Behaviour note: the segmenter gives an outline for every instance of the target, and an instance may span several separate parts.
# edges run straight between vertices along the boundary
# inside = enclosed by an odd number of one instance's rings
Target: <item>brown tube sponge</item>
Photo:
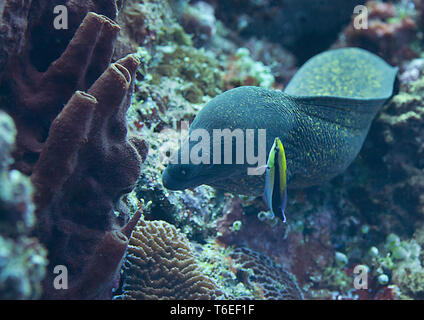
[[[111,18],[116,15],[116,8],[121,5],[112,0],[83,2],[76,0],[68,2],[72,25],[80,24],[70,41],[66,32],[57,33],[50,39],[47,31],[39,41],[68,43],[63,52],[43,70],[31,58],[31,49],[38,30],[32,29],[32,20],[28,22],[28,38],[22,46],[22,52],[8,59],[9,71],[0,85],[0,109],[6,110],[13,118],[17,127],[17,144],[14,155],[14,167],[29,176],[35,188],[34,201],[36,208],[37,224],[34,232],[48,251],[49,266],[43,285],[43,297],[53,299],[111,298],[111,283],[115,281],[128,241],[134,221],[122,229],[129,219],[128,214],[120,204],[121,196],[132,190],[140,172],[140,167],[147,154],[147,144],[138,137],[127,137],[126,115],[133,89],[135,73],[140,62],[134,55],[129,55],[111,64],[115,41],[120,28]],[[53,268],[58,265],[67,267],[69,278],[69,288],[65,290],[55,290]],[[77,17],[91,7],[100,7],[110,13],[110,18],[93,12],[88,12],[82,22],[77,22]],[[34,1],[29,10],[32,17],[38,8]],[[49,6],[46,1],[41,1],[40,8]],[[39,29],[49,28],[47,19],[46,26],[39,25]],[[113,210],[120,210],[118,218]],[[42,11],[38,17],[46,15]]]

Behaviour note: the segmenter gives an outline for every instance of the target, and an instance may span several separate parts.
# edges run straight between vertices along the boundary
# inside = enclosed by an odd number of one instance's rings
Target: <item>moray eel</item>
[[[200,129],[212,136],[214,129],[244,130],[253,129],[259,142],[259,129],[266,129],[266,156],[268,155],[275,139],[279,138],[284,146],[287,165],[286,179],[288,188],[303,188],[320,184],[343,172],[357,156],[367,135],[372,121],[381,106],[392,96],[397,70],[372,53],[356,48],[344,48],[324,52],[311,58],[297,72],[284,91],[248,86],[235,88],[218,95],[205,105],[195,118],[189,129],[189,136],[176,154],[181,160],[182,150],[192,150],[201,139],[192,135]],[[230,192],[247,195],[263,195],[265,182],[265,174],[248,174],[247,169],[252,165],[235,161],[231,163],[213,161],[194,164],[190,161],[169,164],[162,174],[163,185],[170,190],[182,190],[204,184]],[[204,148],[200,151],[205,158],[214,159],[212,145],[223,143],[214,139],[209,149]],[[255,155],[261,150],[261,146],[257,142],[254,146]]]

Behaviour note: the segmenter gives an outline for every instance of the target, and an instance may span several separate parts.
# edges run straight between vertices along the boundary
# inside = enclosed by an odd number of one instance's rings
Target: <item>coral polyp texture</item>
[[[148,221],[140,220],[132,234],[128,247],[128,251],[124,265],[125,278],[122,288],[123,292],[117,299],[189,299],[191,300],[224,298],[223,294],[214,281],[203,274],[191,251],[192,249],[186,237],[182,234],[172,225],[163,221]]]

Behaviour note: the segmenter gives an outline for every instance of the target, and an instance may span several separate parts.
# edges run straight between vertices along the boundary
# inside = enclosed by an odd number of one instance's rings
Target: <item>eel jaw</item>
[[[174,191],[182,190],[192,188],[194,188],[203,184],[208,184],[212,181],[216,179],[216,176],[207,173],[186,177],[183,179],[181,179],[172,174],[171,164],[163,171],[162,176],[162,183],[165,188]]]
[[[196,187],[204,183],[204,179],[201,179],[201,177],[194,178],[180,179],[172,175],[172,171],[168,168],[167,168],[163,171],[162,176],[162,183],[165,188],[169,190],[175,191],[187,189]]]
[[[172,177],[168,170],[164,170],[162,174],[162,183],[165,188],[171,190],[175,191],[179,190],[183,190],[185,189],[183,181],[180,181]]]

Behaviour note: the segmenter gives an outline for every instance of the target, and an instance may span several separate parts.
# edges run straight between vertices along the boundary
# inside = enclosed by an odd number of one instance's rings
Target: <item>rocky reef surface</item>
[[[424,299],[424,293],[424,110],[423,1],[325,1],[324,7],[306,7],[307,1],[205,1],[149,0],[65,1],[69,17],[67,30],[53,28],[54,7],[64,1],[5,0],[0,6],[0,299],[283,299]],[[263,199],[232,194],[206,186],[172,192],[162,186],[161,175],[170,153],[186,133],[186,125],[209,100],[225,90],[244,85],[283,89],[302,63],[317,52],[346,45],[361,47],[377,54],[400,69],[396,93],[378,114],[358,157],[345,173],[320,186],[302,190],[290,190],[286,224],[271,216]],[[368,29],[353,28],[353,6],[364,5],[369,14]],[[69,276],[69,286],[64,291],[56,288],[55,266],[65,266]],[[367,290],[354,288],[358,265],[367,271]],[[335,13],[342,12],[336,20],[322,18]],[[283,27],[276,23],[289,14]]]

